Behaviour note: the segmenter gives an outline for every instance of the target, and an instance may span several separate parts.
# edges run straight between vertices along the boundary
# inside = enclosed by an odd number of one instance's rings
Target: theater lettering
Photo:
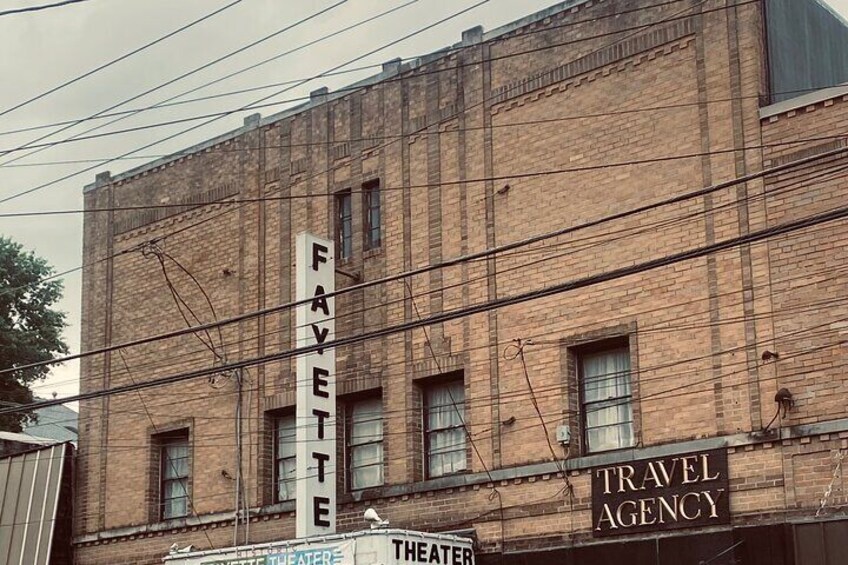
[[[592,473],[593,505],[593,534],[597,537],[612,535],[730,523],[728,492],[727,457],[725,449],[706,452],[640,461],[594,469]]]

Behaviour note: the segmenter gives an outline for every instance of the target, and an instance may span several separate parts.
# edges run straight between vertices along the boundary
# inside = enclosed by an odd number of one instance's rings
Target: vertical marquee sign
[[[336,413],[335,352],[333,348],[319,349],[297,357],[296,372],[297,387],[296,408],[296,534],[298,538],[336,533]],[[335,262],[332,242],[306,233],[299,233],[296,244],[296,300],[308,302],[296,308],[296,347],[314,346],[335,339],[335,309],[334,298],[325,296],[334,291],[335,275]]]

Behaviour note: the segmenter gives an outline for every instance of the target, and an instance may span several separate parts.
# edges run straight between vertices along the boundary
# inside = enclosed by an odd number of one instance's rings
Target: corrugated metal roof
[[[40,565],[49,563],[59,505],[62,478],[70,444],[64,443],[0,459],[0,565]]]

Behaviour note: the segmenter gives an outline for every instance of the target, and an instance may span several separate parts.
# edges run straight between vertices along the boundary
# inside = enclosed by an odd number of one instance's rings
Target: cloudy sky
[[[95,173],[109,169],[114,174],[240,126],[244,116],[257,110],[238,113],[145,149],[126,159],[103,162],[178,133],[203,121],[186,123],[2,154],[66,126],[21,130],[91,117],[319,12],[327,11],[239,54],[118,107],[110,112],[147,108],[170,98],[187,103],[86,121],[37,143],[44,143],[240,108],[286,88],[279,86],[232,94],[237,91],[312,77],[468,7],[476,6],[482,0],[296,0],[90,0],[38,12],[2,15],[5,10],[52,3],[57,0],[0,0],[0,199],[48,184],[24,196],[0,204],[0,213],[81,209],[83,186],[93,181]],[[551,0],[490,0],[457,17],[350,65],[375,67],[329,78],[313,80],[269,99],[281,105],[258,110],[265,116],[287,107],[285,100],[295,99],[323,85],[334,89],[376,72],[383,61],[427,53],[458,42],[462,31],[479,24],[489,30],[555,3]],[[10,236],[45,258],[61,273],[81,266],[82,217],[73,215],[0,218],[0,234]],[[39,100],[3,114],[15,106],[222,8],[221,12],[156,45]],[[79,351],[80,272],[65,275],[65,296],[60,306],[68,315],[66,338],[73,352]],[[394,8],[398,10],[360,27],[179,98],[173,97]],[[60,367],[35,391],[42,396],[75,394],[78,389],[76,363]],[[848,0],[830,0],[830,4],[843,15],[848,15]]]

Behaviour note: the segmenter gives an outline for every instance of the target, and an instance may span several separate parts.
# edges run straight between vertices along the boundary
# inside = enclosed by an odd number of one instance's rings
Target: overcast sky
[[[49,10],[0,17],[0,108],[1,112],[225,6],[236,0],[91,0]],[[192,70],[342,0],[242,0],[238,4],[177,35],[88,78],[0,117],[0,151],[18,147],[57,128],[7,134],[13,130],[87,117]],[[26,154],[19,151],[0,158],[0,199],[91,167],[88,171],[0,206],[0,212],[82,208],[82,187],[92,182],[97,171],[109,170],[114,174],[240,126],[248,111],[239,113],[140,152],[144,159],[97,164],[176,133],[199,122],[150,129],[98,139],[57,145],[9,164],[8,160]],[[418,0],[376,21],[184,97],[189,99],[314,76],[480,1],[472,0],[449,2]],[[119,108],[123,110],[146,107],[387,10],[407,4],[410,0],[351,0],[256,47]],[[480,24],[489,30],[554,4],[551,0],[489,0],[485,4],[430,30],[355,63],[355,67],[423,54],[456,43],[464,30]],[[0,219],[0,234],[10,236],[46,259],[60,272],[81,266],[82,216],[71,215],[30,218]],[[138,113],[95,133],[238,108],[283,88],[278,87]],[[73,352],[79,352],[80,272],[65,276],[65,296],[59,307],[68,313],[69,326],[64,334]],[[78,364],[56,368],[51,378],[35,387],[40,396],[76,394]],[[376,68],[335,77],[319,79],[279,95],[273,101],[296,98],[324,85],[334,89],[377,72]],[[0,0],[0,11],[51,3],[56,0]],[[85,122],[48,140],[61,140],[110,121],[105,119]],[[848,16],[848,0],[829,0],[841,15]],[[283,105],[259,110],[265,116],[287,107]],[[60,164],[70,160],[94,160],[90,163]]]

